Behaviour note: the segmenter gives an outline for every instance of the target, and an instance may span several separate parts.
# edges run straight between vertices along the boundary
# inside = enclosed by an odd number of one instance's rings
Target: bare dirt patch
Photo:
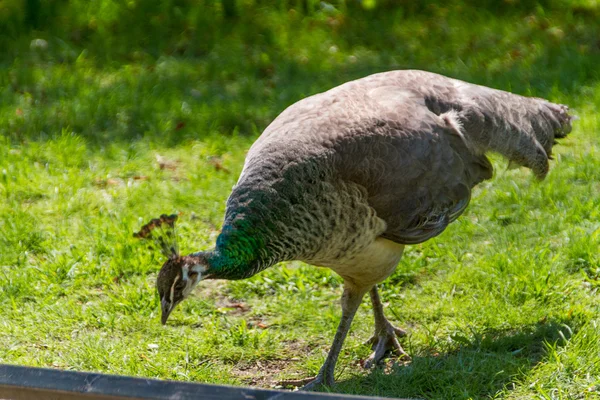
[[[282,358],[271,360],[255,360],[245,363],[239,363],[232,372],[242,380],[246,385],[258,386],[268,388],[283,388],[282,382],[286,382],[290,377],[306,378],[305,373],[298,368],[303,355],[310,353],[312,347],[301,341],[295,340],[293,341],[286,341],[281,343],[282,350],[285,349],[284,353],[289,355],[289,358]]]
[[[245,384],[267,388],[274,388],[279,387],[277,383],[278,383],[283,372],[293,363],[299,360],[286,359],[288,360],[256,360],[251,362],[238,364],[232,372],[241,379]]]

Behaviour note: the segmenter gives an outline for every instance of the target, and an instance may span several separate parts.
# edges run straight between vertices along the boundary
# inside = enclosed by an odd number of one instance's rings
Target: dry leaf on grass
[[[167,169],[170,170],[177,170],[177,169],[179,165],[179,161],[175,160],[170,160],[158,154],[156,154],[156,160],[161,170]]]
[[[219,157],[210,157],[208,161],[215,169],[217,171],[222,171],[229,174],[230,173],[229,169],[223,166],[223,162],[221,158]]]
[[[124,184],[123,180],[119,178],[109,178],[105,179],[101,178],[96,178],[92,181],[94,185],[100,187],[115,186],[119,186]]]

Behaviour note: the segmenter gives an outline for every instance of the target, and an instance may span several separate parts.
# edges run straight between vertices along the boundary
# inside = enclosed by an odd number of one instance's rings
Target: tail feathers
[[[495,151],[503,155],[510,161],[510,165],[520,165],[531,169],[539,179],[543,179],[547,174],[553,146],[558,138],[562,138],[571,132],[571,124],[576,118],[569,113],[569,109],[566,105],[556,104],[537,98],[528,98],[501,91],[474,85],[465,85],[458,88],[462,96],[461,109],[459,113],[464,136],[480,152]]]

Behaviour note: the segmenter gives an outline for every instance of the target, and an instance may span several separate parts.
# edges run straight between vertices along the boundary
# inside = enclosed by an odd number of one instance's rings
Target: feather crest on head
[[[179,251],[175,229],[175,223],[178,217],[178,214],[173,214],[169,215],[163,214],[158,218],[154,218],[142,227],[139,232],[134,233],[134,237],[142,239],[147,239],[153,241],[159,248],[162,254],[168,258],[173,259],[179,257]]]

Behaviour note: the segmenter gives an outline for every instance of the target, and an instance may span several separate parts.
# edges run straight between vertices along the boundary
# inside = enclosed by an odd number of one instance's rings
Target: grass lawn
[[[600,398],[600,124],[597,110],[600,106],[600,8],[594,1],[563,1],[547,8],[526,4],[506,12],[455,2],[443,7],[433,2],[422,9],[337,10],[315,3],[308,16],[280,7],[262,7],[241,16],[231,27],[206,31],[210,46],[177,35],[179,49],[157,39],[156,49],[144,42],[125,45],[86,19],[88,37],[60,36],[68,28],[55,27],[17,35],[0,63],[0,363],[5,363],[212,383],[276,386],[278,381],[316,374],[326,355],[340,316],[341,279],[328,270],[296,263],[280,265],[242,282],[207,281],[171,315],[168,326],[161,327],[155,277],[164,259],[131,236],[145,221],[162,213],[182,212],[178,229],[182,254],[211,247],[219,231],[226,199],[241,169],[246,151],[265,126],[290,103],[354,78],[389,69],[420,68],[526,95],[542,96],[571,106],[579,117],[570,136],[560,142],[547,179],[538,183],[527,170],[506,170],[506,162],[495,156],[495,178],[478,186],[468,211],[439,237],[417,246],[409,246],[395,273],[380,288],[391,321],[411,332],[402,342],[413,362],[396,364],[393,360],[370,372],[358,366],[371,350],[364,344],[374,329],[369,302],[363,302],[338,362],[336,392],[431,399],[496,398],[517,399]]]

